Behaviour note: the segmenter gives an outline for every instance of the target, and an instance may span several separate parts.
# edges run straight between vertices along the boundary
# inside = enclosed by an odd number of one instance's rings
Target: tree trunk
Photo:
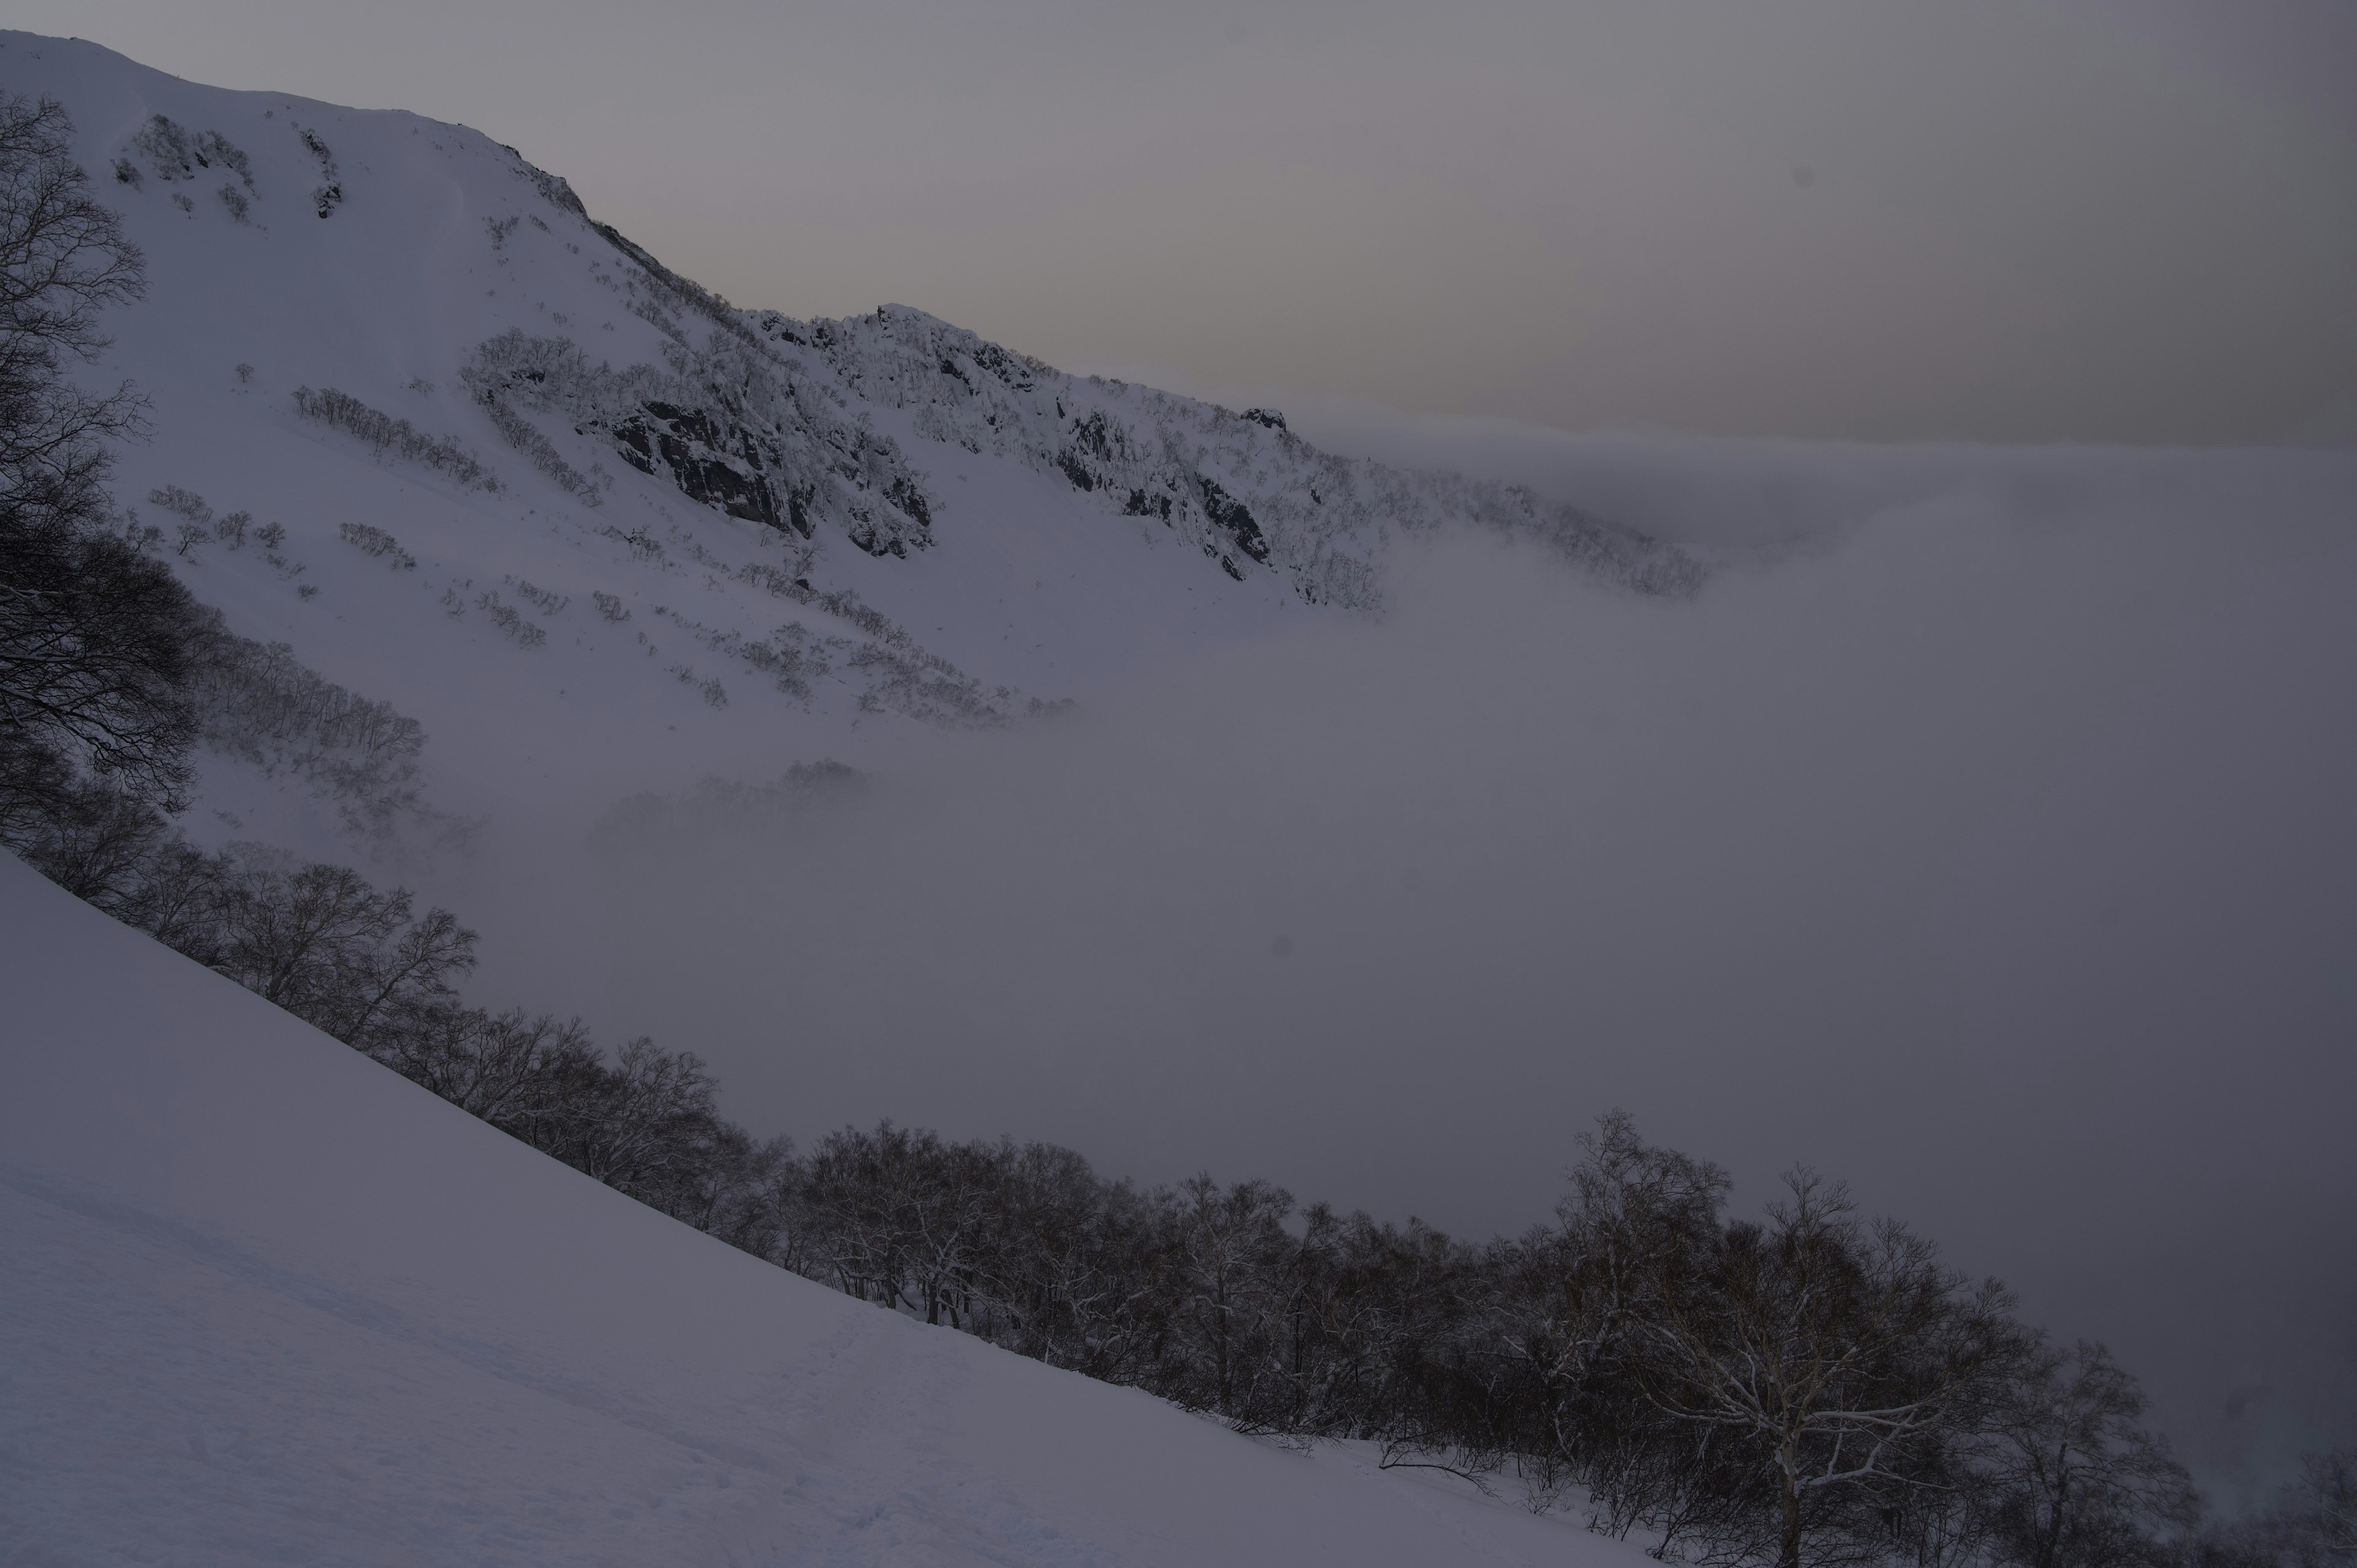
[[[1779,1470],[1781,1515],[1779,1568],[1801,1568],[1802,1530],[1799,1490],[1796,1473],[1798,1456],[1793,1445],[1788,1445],[1785,1461]]]
[[[2069,1444],[2067,1441],[2057,1453],[2056,1465],[2057,1480],[2052,1498],[2050,1524],[2041,1542],[2035,1568],[2055,1568],[2065,1527],[2070,1485]]]

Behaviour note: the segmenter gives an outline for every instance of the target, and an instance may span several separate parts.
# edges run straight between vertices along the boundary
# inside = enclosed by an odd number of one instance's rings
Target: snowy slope
[[[1686,558],[1512,489],[1321,455],[1260,410],[1250,417],[1121,383],[1070,377],[901,306],[850,321],[809,323],[728,307],[587,215],[564,183],[476,133],[414,116],[190,85],[86,43],[0,33],[0,89],[58,98],[75,119],[80,157],[147,257],[149,295],[109,318],[117,343],[102,373],[133,378],[154,400],[152,440],[124,454],[117,491],[197,592],[245,636],[288,642],[306,665],[421,720],[433,741],[438,800],[461,813],[511,815],[593,768],[625,790],[717,772],[758,775],[819,753],[857,757],[899,732],[1004,725],[1178,654],[1379,602],[1383,561],[1395,538],[1458,526],[1527,532],[1639,588],[1681,591],[1695,579]],[[250,814],[267,804],[218,767],[204,804]],[[176,511],[143,499],[170,488],[203,502]]]
[[[220,978],[88,908],[0,855],[0,1534],[9,1560],[46,1563],[1635,1563],[1635,1552],[1424,1474],[1378,1469],[1364,1451],[1285,1452],[1163,1405],[860,1304],[731,1251],[515,1144]]]

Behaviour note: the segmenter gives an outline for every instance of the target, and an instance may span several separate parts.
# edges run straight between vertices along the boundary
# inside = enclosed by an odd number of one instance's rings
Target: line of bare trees
[[[1710,1165],[1648,1145],[1618,1113],[1588,1136],[1555,1221],[1523,1237],[1474,1243],[1295,1202],[1264,1182],[1222,1187],[1207,1177],[1149,1191],[1098,1177],[1071,1152],[1038,1144],[957,1144],[893,1126],[838,1132],[770,1176],[772,1257],[853,1294],[1093,1376],[1137,1386],[1250,1431],[1297,1439],[1373,1439],[1391,1463],[1435,1465],[1487,1481],[1512,1475],[1540,1502],[1577,1501],[1596,1530],[1647,1538],[1657,1555],[1703,1563],[1989,1564],[2076,1568],[2173,1562],[2196,1546],[2194,1495],[2183,1471],[2143,1426],[2136,1386],[2098,1346],[2054,1348],[2017,1321],[2003,1290],[1943,1269],[1930,1243],[1892,1221],[1863,1222],[1844,1190],[1802,1170],[1760,1220],[1726,1217],[1727,1177]]]

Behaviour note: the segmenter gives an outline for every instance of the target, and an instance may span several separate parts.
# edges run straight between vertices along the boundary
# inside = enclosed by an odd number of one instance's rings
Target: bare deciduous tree
[[[2145,1399],[2135,1380],[2103,1346],[2082,1341],[2067,1351],[2041,1350],[2009,1385],[1992,1409],[1996,1482],[2000,1495],[1995,1535],[2003,1558],[2024,1568],[2110,1568],[2152,1559],[2155,1530],[2190,1526],[2198,1508],[2190,1480],[2161,1441],[2142,1427]]]
[[[1811,1559],[1810,1520],[1844,1490],[1903,1485],[1916,1443],[1966,1422],[2020,1352],[2007,1295],[1993,1282],[1974,1289],[1938,1264],[1932,1245],[1889,1220],[1862,1228],[1846,1189],[1802,1168],[1787,1177],[1791,1198],[1771,1208],[1768,1223],[1728,1226],[1708,1280],[1665,1283],[1653,1295],[1645,1327],[1657,1350],[1645,1370],[1652,1400],[1681,1421],[1724,1429],[1751,1444],[1773,1482],[1777,1506],[1775,1558],[1780,1568],[1800,1568]]]

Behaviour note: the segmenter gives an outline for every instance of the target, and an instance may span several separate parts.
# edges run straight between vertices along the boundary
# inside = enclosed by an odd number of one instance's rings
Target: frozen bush
[[[211,510],[200,497],[176,485],[167,485],[151,490],[147,497],[149,503],[173,512],[199,526],[210,523],[212,517]]]
[[[348,522],[339,525],[339,538],[372,557],[387,559],[395,570],[414,570],[417,564],[414,556],[400,547],[394,537],[383,531],[369,525]]]
[[[313,156],[320,170],[322,183],[310,192],[315,210],[320,219],[328,219],[344,199],[336,161],[328,145],[313,130],[297,126],[297,136],[302,145]]]
[[[503,634],[514,640],[520,648],[532,649],[544,645],[546,639],[544,629],[529,622],[515,607],[503,602],[496,592],[488,591],[479,596],[477,603]]]
[[[527,580],[511,576],[502,578],[505,584],[514,589],[519,596],[533,605],[544,616],[554,617],[569,605],[569,597],[537,586]]]
[[[388,451],[437,471],[447,473],[464,487],[495,492],[501,488],[496,477],[454,437],[430,437],[404,419],[395,419],[334,388],[316,392],[307,386],[297,388],[293,397],[299,414],[343,430],[371,444],[373,455],[381,456]]]
[[[419,811],[418,783],[425,736],[421,725],[386,703],[368,699],[324,679],[296,660],[289,645],[230,638],[200,676],[196,690],[206,747],[274,773],[283,769],[308,782],[335,800],[347,825],[357,831],[384,831],[400,812]]]

